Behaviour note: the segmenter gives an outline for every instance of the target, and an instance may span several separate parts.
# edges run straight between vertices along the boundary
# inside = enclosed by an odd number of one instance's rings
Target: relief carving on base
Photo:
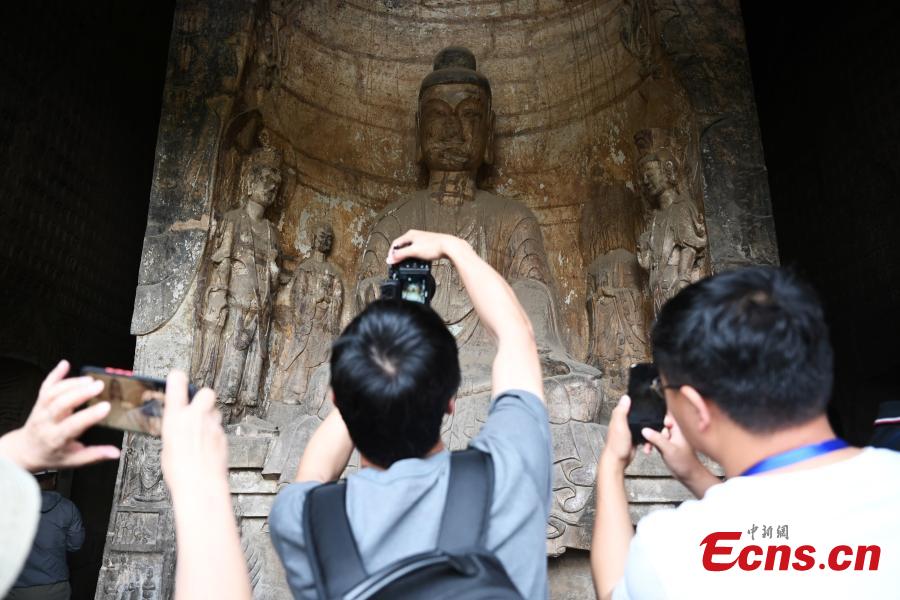
[[[113,552],[106,557],[101,568],[101,575],[96,595],[96,600],[156,600],[167,596],[166,592],[169,588],[168,582],[172,580],[174,569],[166,571],[163,565],[163,555],[129,552]]]
[[[128,511],[119,509],[116,513],[113,524],[114,534],[111,540],[111,547],[116,550],[145,551],[152,551],[159,550],[161,522],[161,514],[157,512],[148,512]]]
[[[132,433],[127,433],[124,448],[124,467],[122,471],[127,476],[121,486],[119,500],[120,505],[128,507],[137,506],[155,505],[167,502],[168,496],[167,489],[163,481],[161,469],[161,443],[159,439],[144,434]]]

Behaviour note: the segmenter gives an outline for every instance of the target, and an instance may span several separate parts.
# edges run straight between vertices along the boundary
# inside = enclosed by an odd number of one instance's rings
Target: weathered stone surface
[[[254,600],[291,600],[292,596],[286,585],[286,576],[280,560],[272,545],[268,529],[256,532],[247,533],[242,532],[242,546],[249,570]]]
[[[626,476],[645,477],[669,477],[671,474],[662,459],[660,454],[655,450],[648,455],[639,449],[636,453],[633,461],[626,470]],[[699,457],[702,463],[714,474],[718,476],[724,476],[721,466],[700,453]]]
[[[178,6],[170,47],[170,60],[158,138],[157,157],[143,255],[139,273],[132,332],[141,335],[150,333],[170,319],[186,296],[205,243],[209,224],[207,209],[213,187],[221,119],[237,87],[247,41],[231,39],[249,26],[250,7],[238,0],[227,0],[217,6],[213,15],[205,3],[186,0]]]
[[[778,264],[778,256],[768,183],[758,125],[739,2],[690,2],[683,0],[670,0],[660,4],[655,15],[666,55],[672,62],[673,72],[688,95],[700,129],[704,203],[708,228],[711,265],[714,272],[751,264]]]
[[[277,436],[279,430],[278,426],[273,423],[255,416],[247,416],[238,423],[225,426],[226,433],[244,436],[264,436],[273,437]]]
[[[289,425],[278,438],[270,455],[263,465],[263,475],[277,477],[279,482],[290,482],[294,479],[303,449],[315,430],[322,421],[317,416],[307,415],[298,419]]]
[[[628,502],[644,503],[677,502],[695,498],[686,487],[676,480],[669,478],[626,478],[625,486]]]
[[[592,598],[593,584],[591,576],[589,552],[569,549],[563,555],[548,559],[548,572],[550,597],[556,600],[584,600]]]
[[[246,517],[267,517],[275,498],[275,494],[237,494],[232,496],[232,500],[236,515],[241,518]]]
[[[231,469],[261,469],[265,463],[272,439],[268,437],[246,436],[229,436],[228,441],[228,467]]]
[[[240,526],[240,532],[242,538],[261,532],[267,525],[267,518],[247,517],[241,519]]]
[[[263,477],[260,471],[254,470],[244,470],[236,471],[232,470],[229,474],[229,487],[232,494],[273,494],[277,492],[277,487],[278,483],[276,479],[267,479]]]

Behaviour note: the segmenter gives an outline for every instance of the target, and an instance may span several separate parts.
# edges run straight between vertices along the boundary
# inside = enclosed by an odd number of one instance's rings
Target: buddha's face
[[[674,164],[668,160],[658,158],[646,160],[640,164],[641,180],[645,190],[652,196],[657,197],[667,190],[674,188]]]
[[[657,160],[647,160],[641,164],[641,173],[642,183],[646,191],[653,196],[659,196],[666,188],[666,180],[661,163]]]
[[[328,254],[331,250],[333,245],[333,232],[331,228],[322,226],[316,229],[314,240],[315,249],[324,254]]]
[[[490,140],[491,118],[490,104],[486,91],[474,84],[461,84],[451,83],[433,86],[425,90],[419,102],[418,125],[418,140],[424,161],[430,171],[476,171],[484,160],[486,147]]]
[[[259,166],[253,168],[249,174],[249,181],[247,189],[250,199],[264,207],[270,206],[274,201],[281,182],[281,177],[280,170],[276,168],[268,166]]]

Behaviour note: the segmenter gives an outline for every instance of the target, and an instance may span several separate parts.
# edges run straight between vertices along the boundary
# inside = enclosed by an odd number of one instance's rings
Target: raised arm
[[[606,442],[597,466],[596,497],[596,509],[590,557],[592,574],[597,597],[601,600],[610,598],[614,588],[624,575],[627,556],[634,532],[629,513],[627,496],[624,484],[624,471],[633,458],[634,452],[627,417],[630,406],[630,398],[624,395],[611,414]]]
[[[75,552],[81,548],[85,539],[85,530],[80,512],[74,504],[71,504],[71,517],[68,525],[66,529],[66,548],[67,552]]]
[[[252,594],[247,566],[241,548],[229,490],[227,463],[227,439],[221,424],[221,415],[215,407],[215,393],[207,388],[200,390],[188,405],[187,378],[184,373],[173,371],[168,378],[162,429],[162,472],[172,497],[175,519],[177,560],[174,597],[179,600],[209,597],[230,600],[250,600]]]
[[[411,230],[392,242],[387,261],[391,265],[411,257],[432,261],[447,257],[457,270],[482,324],[496,339],[498,347],[492,370],[492,386],[494,395],[510,389],[520,389],[530,392],[543,399],[542,376],[535,338],[530,321],[512,289],[502,276],[483,260],[477,254],[466,241],[450,235]]]
[[[295,481],[299,482],[310,481],[327,482],[337,480],[346,467],[353,449],[353,445],[346,426],[338,410],[334,408],[313,434],[303,452],[296,476]],[[333,395],[329,390],[329,396]]]

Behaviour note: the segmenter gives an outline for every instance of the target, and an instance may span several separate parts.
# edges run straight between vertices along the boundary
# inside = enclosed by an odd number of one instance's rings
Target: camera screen
[[[98,396],[89,401],[88,405],[107,400],[111,406],[110,412],[100,425],[117,429],[145,433],[159,437],[161,430],[162,409],[165,397],[163,383],[157,384],[147,381],[106,373],[90,372],[91,377],[104,381],[104,388]]]
[[[426,295],[426,291],[424,283],[420,281],[407,281],[402,290],[402,298],[405,300],[417,302],[425,304],[427,300]]]

